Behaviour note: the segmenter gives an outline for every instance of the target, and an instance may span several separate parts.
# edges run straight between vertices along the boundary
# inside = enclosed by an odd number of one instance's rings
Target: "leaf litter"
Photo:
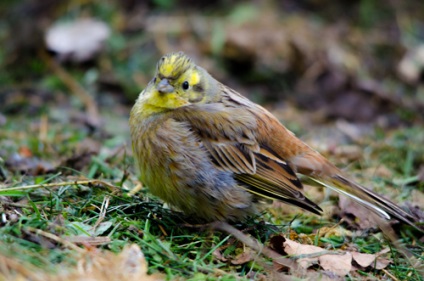
[[[287,255],[296,260],[300,267],[306,270],[315,270],[311,268],[315,265],[319,265],[322,269],[333,273],[338,276],[342,277],[350,273],[351,271],[372,269],[376,269],[380,270],[386,268],[392,260],[381,256],[388,251],[384,250],[376,254],[367,254],[349,251],[335,250],[328,250],[318,246],[301,244],[295,241],[286,238],[282,236],[275,236],[271,238],[270,243],[271,247],[278,252]],[[278,260],[273,262],[278,264]]]
[[[74,269],[64,269],[58,274],[48,274],[41,270],[32,267],[27,264],[25,268],[14,260],[0,254],[0,261],[3,268],[0,277],[10,281],[27,280],[63,281],[68,280],[83,280],[102,281],[111,280],[134,281],[144,280],[147,281],[160,281],[165,280],[164,276],[158,273],[152,274],[148,274],[148,266],[144,255],[139,246],[135,244],[128,244],[118,255],[109,251],[100,250],[90,246],[80,251],[78,262],[78,266]]]

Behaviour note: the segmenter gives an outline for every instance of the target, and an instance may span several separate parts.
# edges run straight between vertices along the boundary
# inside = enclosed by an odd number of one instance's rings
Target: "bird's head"
[[[181,52],[176,53],[171,53],[164,56],[158,62],[155,75],[140,97],[147,110],[160,112],[164,110],[174,109],[196,103],[206,103],[212,101],[211,97],[216,95],[218,88],[217,82],[202,68],[196,65],[193,60]]]

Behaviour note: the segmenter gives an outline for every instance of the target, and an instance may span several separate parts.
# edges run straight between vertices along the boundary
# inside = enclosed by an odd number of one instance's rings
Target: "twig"
[[[69,237],[65,237],[64,239],[72,243],[76,243],[85,245],[89,244],[91,246],[102,245],[110,243],[111,241],[110,237],[106,236],[91,237],[85,236],[71,236]]]
[[[73,181],[57,183],[39,184],[23,186],[10,188],[6,188],[5,186],[0,186],[0,191],[8,191],[23,190],[41,188],[56,187],[60,186],[73,185],[100,185],[106,187],[111,190],[114,189],[119,189],[119,188],[111,184],[101,180],[94,179],[92,180],[85,180]]]
[[[105,217],[107,210],[107,209],[109,205],[110,198],[109,196],[105,196],[104,201],[103,199],[102,205],[100,210],[100,214],[98,219],[93,227],[93,232],[95,231],[97,227],[98,227]]]
[[[33,206],[25,204],[23,204],[12,202],[1,202],[1,203],[3,206],[19,208],[31,208],[32,210]]]
[[[294,272],[295,272],[299,269],[297,265],[293,260],[286,258],[282,256],[278,253],[267,247],[261,244],[256,240],[246,235],[237,229],[225,222],[214,222],[209,225],[213,229],[220,230],[232,235],[240,241],[251,248],[267,257],[272,259],[276,262],[289,268]]]
[[[388,271],[386,269],[382,269],[383,272],[395,281],[399,281],[399,279],[398,279]]]
[[[316,258],[325,255],[344,255],[347,253],[344,251],[335,251],[323,250],[323,251],[306,254],[303,254],[290,256],[290,258],[295,259],[313,258]]]
[[[25,229],[36,234],[38,234],[50,239],[56,242],[60,243],[66,247],[67,247],[81,254],[87,253],[85,252],[87,251],[66,240],[51,233],[46,232],[42,230],[31,227],[26,227]]]

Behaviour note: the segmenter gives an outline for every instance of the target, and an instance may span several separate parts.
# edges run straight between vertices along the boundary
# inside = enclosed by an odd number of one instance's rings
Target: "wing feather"
[[[305,197],[301,191],[302,185],[296,174],[288,163],[265,145],[258,142],[257,138],[258,130],[255,115],[246,108],[241,109],[227,106],[223,103],[194,105],[181,108],[175,118],[190,122],[193,131],[198,135],[201,143],[208,152],[213,163],[220,169],[231,171],[241,187],[258,196],[279,200],[296,205],[317,214],[322,211],[320,207]],[[231,102],[227,99],[226,103]]]

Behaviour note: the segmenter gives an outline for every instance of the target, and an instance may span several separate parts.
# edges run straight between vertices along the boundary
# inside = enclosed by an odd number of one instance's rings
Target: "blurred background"
[[[154,219],[154,236],[167,241],[166,231],[173,233],[175,222],[167,223],[170,216],[159,201],[155,200],[144,190],[131,198],[125,194],[139,183],[132,156],[128,124],[129,112],[136,98],[153,76],[156,64],[162,55],[174,51],[183,51],[220,81],[269,109],[291,130],[362,183],[406,207],[423,221],[424,187],[424,1],[379,0],[309,0],[255,1],[155,0],[147,1],[125,0],[0,0],[0,188],[90,179],[103,180],[121,189],[108,192],[104,189],[80,185],[21,191],[0,196],[0,252],[43,268],[48,264],[66,261],[59,246],[23,228],[30,227],[62,235],[88,235],[86,229],[96,229],[98,217],[104,220],[102,229],[90,236],[108,235],[111,241],[104,247],[117,252],[130,241],[135,241],[149,231],[147,221]],[[370,228],[369,214],[332,195],[330,203],[327,192],[305,187],[307,195],[325,208],[325,216],[319,218],[306,214],[298,221],[299,210],[276,204],[266,219],[274,224],[288,224],[299,233],[311,233],[322,225],[340,224],[342,217],[349,229],[362,230]],[[146,246],[143,251],[156,270],[168,272],[169,258],[158,259],[163,251],[153,252]],[[173,251],[185,257],[187,252],[177,244]],[[376,239],[372,253],[380,251],[383,243]],[[106,209],[111,199],[106,217],[97,213]],[[171,265],[182,265],[171,258]],[[198,244],[194,243],[192,253],[197,251]],[[415,237],[410,233],[402,238]],[[366,233],[367,239],[375,237]],[[409,265],[403,267],[407,273]]]
[[[146,1],[34,0],[6,1],[0,3],[0,92],[2,114],[16,114],[23,111],[31,115],[47,108],[62,106],[59,99],[74,99],[87,107],[82,95],[88,94],[100,109],[118,104],[130,105],[151,78],[158,58],[168,52],[181,50],[193,57],[197,63],[207,69],[217,78],[258,102],[276,106],[288,103],[309,112],[320,112],[316,117],[325,120],[339,118],[354,122],[377,122],[382,126],[397,126],[422,120],[424,109],[424,93],[421,85],[424,63],[424,4],[419,1],[378,1],[366,0],[333,2],[324,0],[284,1],[190,1],[158,0]],[[75,86],[86,93],[79,93]]]

